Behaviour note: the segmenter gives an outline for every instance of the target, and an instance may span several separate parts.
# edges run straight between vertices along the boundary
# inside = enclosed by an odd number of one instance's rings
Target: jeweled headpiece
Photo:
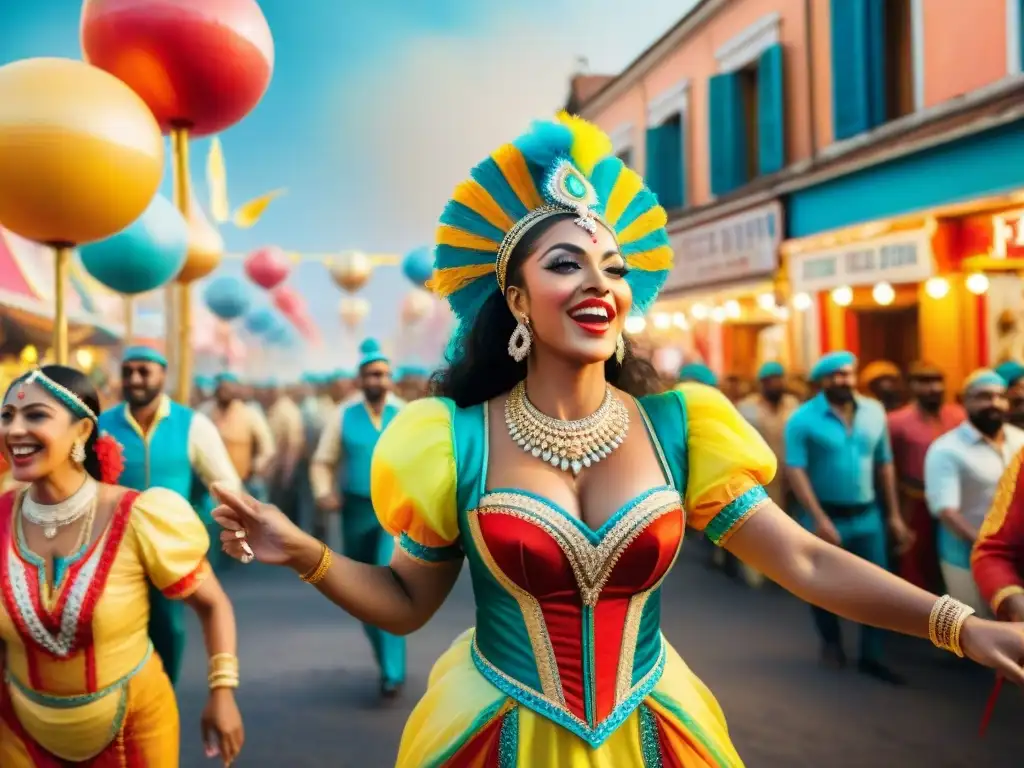
[[[600,223],[615,235],[621,252],[630,270],[625,277],[633,292],[633,314],[643,314],[654,301],[671,268],[672,254],[665,228],[667,215],[639,175],[614,156],[611,141],[601,130],[584,120],[562,113],[556,120],[536,123],[528,133],[501,147],[470,171],[470,178],[458,185],[443,212],[436,235],[435,270],[428,287],[447,300],[458,321],[448,350],[455,351],[484,302],[493,292],[505,292],[508,261],[517,244],[533,226],[555,215],[575,214],[575,223],[593,235]]]
[[[98,422],[97,414],[88,406],[73,392],[50,378],[40,369],[35,369],[20,383],[18,394],[19,399],[23,397],[23,387],[33,384],[37,384],[45,389],[75,416],[79,418],[88,418],[94,422]]]

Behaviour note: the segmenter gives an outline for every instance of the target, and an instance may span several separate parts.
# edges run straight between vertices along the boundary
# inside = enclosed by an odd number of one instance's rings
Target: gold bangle
[[[240,687],[240,680],[236,678],[234,679],[220,679],[209,681],[208,686],[209,690],[226,689],[236,689]]]
[[[208,665],[213,665],[221,661],[235,664],[238,665],[238,658],[235,654],[229,653],[218,653],[211,656],[208,660]]]
[[[332,553],[329,547],[325,543],[321,543],[322,549],[321,555],[317,565],[310,571],[305,574],[300,576],[301,581],[312,585],[316,585],[324,579],[330,567],[332,560]]]
[[[960,643],[960,634],[963,626],[967,619],[976,612],[973,609],[948,595],[944,595],[936,601],[930,613],[929,620],[929,638],[935,647],[952,652],[961,657],[963,653]]]

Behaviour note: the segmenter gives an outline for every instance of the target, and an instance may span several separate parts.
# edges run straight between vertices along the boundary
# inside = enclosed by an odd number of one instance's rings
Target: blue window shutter
[[[738,73],[726,73],[711,77],[709,84],[709,129],[711,157],[711,191],[716,196],[726,194],[747,182],[747,149],[741,84]]]
[[[846,139],[868,130],[873,126],[869,93],[868,48],[869,21],[867,0],[831,0],[831,28],[833,95],[833,132],[836,140]]]
[[[686,142],[687,134],[685,125],[686,113],[682,113],[677,120],[670,124],[672,131],[671,143],[674,148],[675,160],[672,166],[674,173],[670,187],[676,196],[672,199],[675,208],[683,208],[687,205],[686,186]]]
[[[647,131],[647,145],[648,149],[646,178],[648,186],[655,192],[661,205],[668,210],[680,208],[684,205],[683,182],[683,142],[680,119],[677,117]]]
[[[784,88],[784,51],[781,43],[770,47],[761,55],[758,65],[758,105],[759,173],[765,175],[777,172],[785,167],[785,111]]]
[[[887,88],[886,37],[885,8],[886,0],[862,0],[866,5],[866,26],[865,49],[869,113],[869,128],[873,128],[886,122],[887,116],[886,92]]]
[[[1021,60],[1020,64],[1023,71],[1024,69],[1024,0],[1016,0],[1018,7],[1018,17],[1021,21],[1018,33],[1020,37],[1020,54]]]

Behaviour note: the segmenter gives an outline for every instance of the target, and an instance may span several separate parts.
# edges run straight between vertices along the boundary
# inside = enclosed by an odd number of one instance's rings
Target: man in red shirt
[[[956,404],[945,402],[946,392],[944,374],[935,366],[921,361],[911,365],[908,374],[911,402],[889,414],[888,419],[895,466],[900,488],[901,510],[907,524],[915,534],[914,544],[899,558],[899,574],[908,581],[931,591],[939,590],[941,580],[935,541],[935,522],[924,501],[924,459],[928,448],[934,440],[960,424],[966,417],[963,408]]]
[[[973,576],[981,594],[997,617],[1006,620],[1020,622],[1024,621],[1024,477],[1021,472],[1024,465],[1024,451],[1019,451],[1005,470],[972,552],[971,563]]]

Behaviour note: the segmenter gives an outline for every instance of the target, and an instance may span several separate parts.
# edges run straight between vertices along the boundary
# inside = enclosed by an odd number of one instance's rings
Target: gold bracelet
[[[228,677],[222,677],[218,678],[214,678],[208,681],[208,686],[209,690],[224,689],[222,688],[232,689],[236,689],[240,687],[240,680],[236,677],[232,678]]]
[[[313,585],[316,585],[324,579],[331,565],[332,559],[332,553],[329,547],[325,543],[321,543],[322,549],[320,558],[315,568],[300,577],[303,582]]]
[[[238,658],[235,654],[229,653],[218,653],[211,656],[208,660],[208,664],[212,666],[221,661],[235,664],[236,666],[238,663]]]
[[[948,595],[944,595],[936,601],[930,613],[929,620],[929,638],[935,647],[952,652],[961,657],[963,653],[960,643],[960,634],[963,626],[967,619],[976,612],[973,609]]]

